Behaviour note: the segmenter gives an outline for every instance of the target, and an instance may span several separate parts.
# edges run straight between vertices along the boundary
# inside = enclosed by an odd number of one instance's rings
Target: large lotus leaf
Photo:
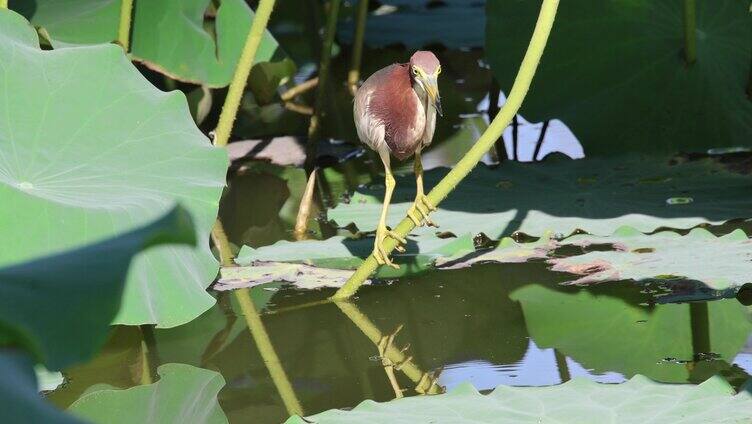
[[[244,0],[223,0],[217,12],[216,23],[216,42],[202,26],[204,13],[211,0],[162,0],[140,2],[136,5],[133,33],[133,44],[132,51],[134,58],[176,79],[204,84],[214,87],[223,87],[230,83],[247,37],[254,16],[253,12]],[[264,33],[253,63],[265,62],[272,60],[280,60],[284,57],[277,42],[267,29]],[[285,74],[294,69],[286,68],[274,72]],[[276,79],[275,87],[281,82]]]
[[[217,400],[217,395],[226,382],[217,372],[182,364],[164,364],[157,369],[161,379],[153,384],[134,387],[126,390],[117,390],[107,389],[88,393],[72,404],[69,410],[76,415],[96,423],[105,423],[109,424],[124,423],[164,424],[171,423],[179,424],[190,423],[202,424],[227,423],[227,419]]]
[[[704,222],[721,222],[734,218],[747,217],[752,207],[752,187],[747,176],[734,174],[709,160],[670,165],[668,160],[634,156],[617,156],[609,158],[590,158],[582,160],[553,159],[540,163],[505,162],[495,170],[480,165],[452,191],[431,218],[444,230],[459,234],[483,232],[489,236],[496,238],[519,231],[538,236],[549,230],[567,235],[579,228],[593,234],[608,235],[621,226],[629,225],[642,232],[650,232],[660,227],[689,228]],[[329,217],[343,226],[353,221],[361,231],[375,230],[379,217],[383,187],[364,189],[354,195],[349,204],[342,204],[330,211]],[[387,220],[387,225],[396,225],[404,216],[415,195],[413,176],[399,177]],[[425,172],[427,188],[436,184],[448,171],[441,169]],[[420,228],[413,232],[417,238],[433,237],[434,229]]]
[[[183,209],[177,209],[158,221],[127,233],[65,252],[16,265],[0,268],[0,345],[22,347],[28,350],[49,369],[58,370],[91,357],[104,343],[111,321],[118,312],[131,259],[143,249],[157,244],[176,243],[196,243],[191,219]]]
[[[230,279],[246,278],[250,284],[268,282],[270,274],[281,276],[280,280],[305,285],[310,286],[311,280],[320,280],[319,275],[307,276],[296,273],[293,269],[280,266],[273,268],[267,268],[263,271],[253,269],[255,261],[290,262],[298,262],[317,267],[337,269],[356,269],[372,251],[374,238],[353,239],[340,236],[336,236],[325,240],[311,240],[295,242],[283,241],[256,249],[244,245],[237,259],[238,263],[244,265],[242,268],[222,269],[223,277]],[[450,255],[471,252],[474,248],[472,238],[466,235],[458,238],[442,239],[435,237],[407,237],[406,251],[402,253],[395,252],[393,259],[402,267],[397,270],[387,267],[381,267],[375,276],[382,278],[394,278],[424,271],[437,258]],[[339,272],[330,276],[341,281],[342,276]],[[337,281],[324,284],[330,286]]]
[[[612,154],[616,150],[662,151],[667,152],[734,145],[749,145],[752,141],[752,103],[745,93],[750,71],[750,41],[752,37],[752,16],[749,12],[749,2],[735,0],[697,1],[696,19],[697,62],[690,66],[686,66],[683,54],[683,3],[671,0],[601,1],[571,0],[561,4],[546,50],[546,56],[538,68],[533,86],[522,108],[522,114],[536,121],[553,118],[562,119],[582,141],[588,153]],[[488,1],[486,51],[491,67],[502,87],[510,87],[517,71],[516,64],[522,59],[542,1]]]
[[[707,322],[698,322],[698,316],[692,317],[692,306],[688,304],[667,304],[656,308],[645,305],[630,304],[618,298],[581,290],[574,293],[568,293],[532,285],[518,289],[510,294],[511,299],[521,304],[528,332],[538,346],[554,348],[582,364],[585,368],[600,372],[616,371],[630,377],[639,373],[659,381],[674,383],[692,381],[691,369],[684,364],[665,360],[671,358],[680,361],[692,361],[696,354],[717,353],[718,359],[731,363],[734,357],[743,347],[752,329],[746,308],[734,299],[707,302]],[[696,352],[692,344],[702,339],[708,340],[708,351]]]
[[[229,84],[247,36],[254,14],[244,0],[223,0],[217,12],[215,29],[216,39],[204,28],[204,14],[211,0],[162,0],[158,1],[139,1],[135,5],[132,33],[131,53],[133,58],[175,79],[220,88]],[[11,7],[21,12],[36,26],[41,27],[51,43],[56,48],[85,44],[107,43],[116,40],[119,23],[120,0],[19,0],[11,3]],[[255,58],[255,63],[284,59],[284,55],[272,35],[266,30]],[[279,85],[279,77],[289,76],[290,66],[273,71],[274,86]]]
[[[215,300],[204,291],[217,273],[217,263],[209,250],[208,235],[215,219],[226,172],[227,160],[224,150],[214,148],[193,123],[183,95],[177,92],[164,93],[151,86],[136,70],[116,45],[103,45],[51,51],[40,51],[35,31],[21,16],[9,11],[0,11],[0,79],[6,82],[0,95],[0,231],[5,238],[13,241],[13,248],[0,250],[0,266],[21,262],[105,238],[145,223],[163,214],[177,201],[187,208],[194,220],[198,243],[196,247],[162,246],[136,257],[130,269],[122,308],[114,322],[126,324],[155,323],[162,327],[173,326],[190,320],[211,306]]]
[[[481,395],[471,384],[464,384],[444,395],[412,397],[382,403],[366,400],[350,411],[330,410],[304,419],[297,416],[290,418],[286,423],[297,424],[312,422],[324,424],[357,422],[403,424],[420,422],[443,423],[586,423],[616,422],[623,423],[666,422],[698,423],[719,422],[743,422],[752,419],[752,395],[745,390],[738,394],[718,376],[697,386],[660,384],[640,376],[618,385],[596,383],[586,379],[575,379],[561,385],[544,387],[517,387],[499,386],[489,395]]]
[[[752,281],[752,242],[741,229],[718,238],[706,230],[698,228],[694,229],[684,237],[674,232],[666,231],[651,235],[645,235],[629,227],[620,229],[611,236],[605,237],[586,235],[573,236],[562,243],[583,246],[596,244],[613,244],[616,250],[588,252],[582,255],[551,259],[553,270],[584,275],[573,282],[579,284],[628,279],[635,280],[645,280],[661,278],[679,277],[700,282],[713,289],[720,290],[739,286]]]
[[[83,424],[83,421],[60,411],[42,398],[37,390],[37,382],[32,361],[27,354],[16,351],[8,350],[0,353],[0,399],[0,416],[6,423],[38,423],[61,424]]]

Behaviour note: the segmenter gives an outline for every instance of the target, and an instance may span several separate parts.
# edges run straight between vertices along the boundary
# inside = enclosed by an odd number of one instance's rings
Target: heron
[[[433,53],[426,51],[416,51],[407,63],[397,63],[378,70],[368,78],[356,92],[354,100],[354,120],[358,135],[361,141],[379,154],[384,166],[385,178],[385,194],[379,222],[376,230],[373,254],[378,264],[399,268],[389,257],[383,244],[387,236],[397,241],[397,251],[404,251],[405,239],[387,227],[386,219],[389,206],[396,183],[390,165],[390,156],[402,161],[414,155],[414,170],[417,188],[415,200],[406,213],[416,226],[437,226],[427,215],[436,208],[424,193],[421,151],[432,143],[436,122],[436,115],[442,116],[442,112],[437,80],[441,70],[440,62]]]

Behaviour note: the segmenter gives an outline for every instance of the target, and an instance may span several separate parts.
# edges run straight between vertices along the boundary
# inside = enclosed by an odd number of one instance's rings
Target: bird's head
[[[409,63],[411,76],[414,82],[420,86],[427,94],[429,100],[436,110],[439,115],[443,115],[437,81],[438,76],[441,71],[441,66],[439,61],[433,53],[428,51],[418,51],[412,55]]]

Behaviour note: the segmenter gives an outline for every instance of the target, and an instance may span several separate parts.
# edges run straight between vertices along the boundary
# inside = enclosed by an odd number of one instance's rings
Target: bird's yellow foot
[[[429,213],[436,210],[436,208],[430,201],[427,196],[423,194],[418,194],[412,206],[407,211],[408,216],[416,226],[422,226],[424,219],[427,226],[438,227],[429,217]]]
[[[376,232],[376,239],[374,243],[373,255],[379,265],[386,265],[399,270],[399,265],[395,264],[389,257],[383,244],[387,236],[391,237],[399,244],[394,248],[400,252],[404,252],[406,250],[401,245],[407,244],[405,238],[393,231],[386,228],[385,226],[378,228]]]

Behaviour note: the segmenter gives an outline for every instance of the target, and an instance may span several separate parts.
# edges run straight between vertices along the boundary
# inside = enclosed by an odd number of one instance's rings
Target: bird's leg
[[[385,175],[385,185],[386,187],[383,206],[378,226],[376,230],[376,238],[374,244],[373,255],[379,265],[386,265],[398,269],[399,265],[393,263],[389,257],[387,252],[383,245],[384,240],[388,236],[396,240],[398,244],[396,250],[404,252],[404,248],[399,244],[405,244],[406,240],[395,232],[387,228],[386,223],[387,212],[396,183],[391,171],[389,157],[389,153],[387,152],[384,154],[380,154],[384,163]]]
[[[417,192],[414,203],[408,210],[408,216],[413,221],[416,226],[421,226],[424,219],[426,225],[437,227],[437,226],[429,217],[429,213],[436,210],[436,208],[424,193],[423,180],[423,170],[421,160],[420,152],[416,152],[414,162],[414,170],[416,177]]]

